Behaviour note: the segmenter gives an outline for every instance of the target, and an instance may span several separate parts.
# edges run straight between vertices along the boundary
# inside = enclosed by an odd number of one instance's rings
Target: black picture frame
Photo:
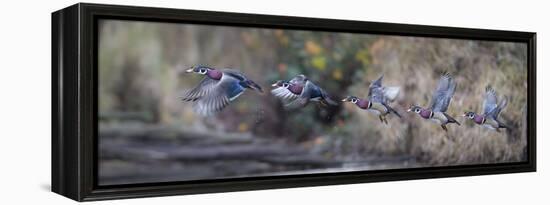
[[[83,201],[158,196],[264,189],[358,183],[448,177],[527,172],[536,172],[536,33],[417,25],[310,18],[189,10],[93,4],[80,3],[52,13],[52,170],[52,191],[78,201]],[[252,177],[241,179],[216,179],[185,182],[151,183],[146,184],[126,185],[98,186],[97,181],[97,77],[97,20],[102,18],[206,24],[252,27],[261,27],[325,31],[447,38],[521,42],[528,44],[528,97],[527,162],[405,169],[280,176]]]

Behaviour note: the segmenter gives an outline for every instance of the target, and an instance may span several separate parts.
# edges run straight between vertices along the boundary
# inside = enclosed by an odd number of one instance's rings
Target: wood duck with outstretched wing
[[[394,101],[397,96],[399,92],[399,87],[386,87],[382,86],[382,80],[384,76],[382,74],[378,79],[371,83],[369,87],[369,91],[366,99],[362,99],[354,96],[348,96],[341,101],[346,102],[350,102],[355,104],[358,108],[366,110],[378,116],[381,122],[387,124],[386,116],[391,113],[401,118],[401,115],[394,109],[388,104],[393,101]]]
[[[506,107],[507,103],[507,96],[502,97],[502,101],[498,102],[496,92],[489,84],[486,88],[486,91],[484,95],[483,108],[483,114],[478,114],[472,111],[465,112],[463,116],[473,121],[474,123],[493,130],[500,131],[499,129],[502,128],[509,129],[509,127],[500,121],[498,117],[501,111]]]
[[[194,66],[185,72],[201,74],[206,76],[199,83],[198,85],[186,93],[182,99],[184,101],[190,101],[195,103],[193,106],[195,112],[205,116],[211,115],[221,111],[242,94],[243,94],[246,89],[250,89],[263,92],[261,87],[253,81],[249,79],[240,72],[232,69],[226,69],[220,70],[204,66]]]
[[[333,100],[329,97],[328,93],[308,79],[304,74],[300,74],[288,81],[278,81],[271,86],[275,87],[271,92],[274,96],[286,102],[287,102],[285,106],[289,108],[300,108],[305,106],[311,101],[319,102],[320,104],[325,105],[337,106],[338,104]]]
[[[446,73],[441,76],[436,89],[433,94],[431,102],[429,108],[423,108],[419,106],[415,105],[410,106],[408,112],[412,111],[417,114],[424,119],[428,119],[439,124],[440,124],[441,128],[447,131],[446,125],[450,123],[455,123],[459,125],[461,124],[448,114],[446,112],[449,106],[456,89],[456,84],[450,73]]]

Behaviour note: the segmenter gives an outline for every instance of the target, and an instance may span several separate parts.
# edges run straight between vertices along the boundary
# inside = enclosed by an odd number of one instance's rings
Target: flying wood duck
[[[367,99],[361,99],[357,97],[353,96],[348,96],[341,101],[345,102],[349,102],[354,103],[358,108],[366,110],[378,116],[381,122],[387,124],[386,115],[392,113],[401,118],[401,115],[391,107],[388,104],[394,100],[397,96],[399,92],[399,87],[386,87],[382,86],[383,74],[376,80],[370,84]]]
[[[338,104],[333,100],[329,96],[324,90],[315,84],[304,75],[301,74],[296,76],[288,82],[282,81],[278,81],[272,85],[274,88],[271,92],[274,96],[286,102],[287,102],[286,107],[293,108],[300,108],[305,106],[311,101],[319,102],[320,104],[325,105],[337,106]]]
[[[182,99],[184,101],[190,101],[195,102],[194,107],[194,111],[202,115],[207,116],[219,112],[229,105],[233,101],[243,93],[247,89],[252,89],[261,92],[263,92],[262,88],[253,81],[244,76],[241,72],[230,69],[224,69],[220,70],[204,66],[195,66],[185,71],[188,73],[193,73],[200,74],[205,76],[196,87],[187,92]]]
[[[506,107],[507,103],[507,98],[505,95],[502,99],[499,104],[495,90],[490,86],[486,86],[486,92],[484,96],[483,109],[483,114],[479,115],[474,112],[470,111],[469,112],[465,112],[463,116],[477,124],[490,129],[499,132],[501,128],[509,129],[510,128],[498,120],[498,117],[501,111]]]
[[[450,74],[446,72],[440,79],[437,87],[435,91],[432,96],[431,104],[429,108],[423,108],[419,106],[415,105],[410,106],[407,112],[411,112],[412,111],[417,114],[424,119],[428,119],[439,124],[443,130],[447,131],[446,124],[451,123],[455,123],[459,125],[461,124],[448,114],[446,112],[453,96],[456,88],[456,84]]]

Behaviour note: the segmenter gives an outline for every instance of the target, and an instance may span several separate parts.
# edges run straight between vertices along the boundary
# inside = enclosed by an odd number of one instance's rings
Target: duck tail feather
[[[460,126],[461,124],[455,119],[446,113],[443,113],[447,119],[448,119],[449,123],[455,123]]]
[[[328,104],[333,106],[337,106],[339,104],[330,98],[331,97],[326,96],[324,99],[324,101]]]
[[[389,110],[390,112],[394,114],[400,118],[402,118],[402,116],[393,108],[389,106],[384,104]]]

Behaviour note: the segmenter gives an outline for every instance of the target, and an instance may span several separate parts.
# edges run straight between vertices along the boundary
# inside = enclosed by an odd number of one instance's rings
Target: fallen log
[[[99,148],[101,159],[112,159],[136,161],[167,160],[174,160],[187,162],[192,161],[225,160],[252,160],[279,164],[309,166],[334,166],[340,164],[332,159],[328,159],[314,154],[305,149],[298,146],[291,146],[284,144],[273,143],[231,144],[222,144],[206,146],[202,145],[168,145],[125,143],[126,144],[114,143],[110,143],[109,140],[101,140]]]

